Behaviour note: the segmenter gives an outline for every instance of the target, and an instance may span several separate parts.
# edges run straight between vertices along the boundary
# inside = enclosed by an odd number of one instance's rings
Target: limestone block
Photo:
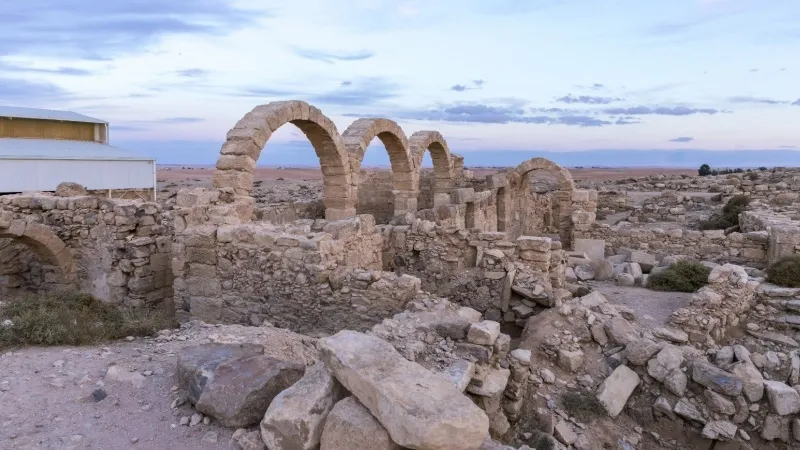
[[[586,254],[591,260],[601,260],[605,258],[605,240],[598,239],[577,238],[573,240],[573,249],[574,251]]]
[[[639,385],[641,381],[638,375],[632,370],[624,365],[620,365],[614,370],[610,376],[603,381],[598,390],[597,398],[611,417],[615,417],[621,413],[634,390]]]
[[[481,322],[471,324],[468,331],[467,336],[468,342],[479,345],[492,346],[500,334],[500,324],[494,321],[486,320]]]
[[[328,415],[321,438],[320,450],[402,450],[401,446],[393,442],[389,434],[377,419],[355,397],[351,396],[336,403]]]
[[[317,362],[314,366],[308,368],[305,375],[293,385],[276,396],[269,405],[260,426],[262,438],[268,449],[287,448],[302,450],[312,450],[319,445],[325,422],[333,406],[347,394],[344,388],[334,379],[321,362]]]
[[[450,450],[478,448],[488,436],[489,422],[488,417],[450,382],[401,356],[392,345],[375,337],[353,331],[345,330],[319,341],[321,356],[326,365],[349,391],[364,404],[387,430],[393,441],[403,446],[425,450]]]

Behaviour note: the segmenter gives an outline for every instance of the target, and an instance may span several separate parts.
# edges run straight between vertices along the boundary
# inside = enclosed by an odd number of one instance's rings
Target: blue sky
[[[439,129],[456,152],[490,155],[492,151],[669,150],[800,149],[800,2],[794,0],[359,0],[251,1],[197,0],[190,2],[151,0],[30,0],[10,2],[0,16],[0,104],[74,110],[112,122],[112,142],[158,154],[167,162],[212,162],[226,131],[253,106],[275,100],[303,99],[317,106],[343,130],[357,117],[378,116],[396,119],[408,134],[421,129]],[[313,157],[298,130],[288,125],[273,137],[269,147],[301,159]]]

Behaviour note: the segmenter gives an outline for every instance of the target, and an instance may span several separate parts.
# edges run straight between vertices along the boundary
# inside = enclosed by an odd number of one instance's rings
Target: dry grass
[[[590,423],[606,414],[604,407],[592,392],[584,391],[570,391],[563,394],[560,399],[563,407],[569,415],[574,417],[583,422]]]
[[[57,345],[89,345],[130,336],[154,335],[158,330],[176,326],[171,315],[160,311],[135,311],[123,309],[97,299],[90,295],[74,293],[50,293],[35,295],[26,295],[7,299],[0,307],[0,348],[34,345],[50,346]]]

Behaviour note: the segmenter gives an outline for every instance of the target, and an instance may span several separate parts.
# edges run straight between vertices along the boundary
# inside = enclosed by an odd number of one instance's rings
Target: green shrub
[[[700,230],[725,229],[739,225],[739,214],[747,209],[750,200],[747,196],[741,195],[736,195],[729,199],[725,206],[723,208],[721,214],[714,217],[707,221],[700,222]]]
[[[707,164],[702,164],[698,171],[698,175],[701,176],[707,176],[711,175],[712,172],[710,166]]]
[[[681,292],[694,292],[703,286],[707,284],[711,269],[699,263],[685,260],[676,262],[664,271],[656,274],[652,274],[648,277],[647,286],[650,290]]]
[[[605,409],[593,393],[588,391],[567,391],[561,397],[561,403],[563,407],[569,415],[574,417],[583,422],[591,422],[596,419],[605,415],[606,413]]]
[[[49,294],[27,295],[6,299],[0,309],[0,323],[10,319],[12,326],[0,326],[0,348],[16,346],[35,345],[89,345],[129,336],[152,335],[161,329],[175,327],[170,315],[162,311],[137,311],[121,309],[114,305],[97,299],[88,294],[68,293],[47,293]]]
[[[767,268],[767,280],[771,283],[781,286],[795,288],[800,286],[800,256],[794,255],[795,256],[786,257]]]

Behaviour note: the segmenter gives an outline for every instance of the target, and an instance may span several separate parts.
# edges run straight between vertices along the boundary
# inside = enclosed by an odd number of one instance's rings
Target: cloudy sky
[[[5,2],[0,18],[0,104],[73,110],[112,122],[112,141],[161,149],[209,146],[217,149],[227,130],[253,106],[276,100],[301,99],[316,105],[335,121],[341,132],[357,117],[380,116],[398,120],[408,135],[420,129],[439,129],[455,151],[493,150],[700,149],[800,149],[800,2],[796,0],[286,0],[31,0]],[[273,146],[303,146],[298,130],[288,126],[275,136]]]

